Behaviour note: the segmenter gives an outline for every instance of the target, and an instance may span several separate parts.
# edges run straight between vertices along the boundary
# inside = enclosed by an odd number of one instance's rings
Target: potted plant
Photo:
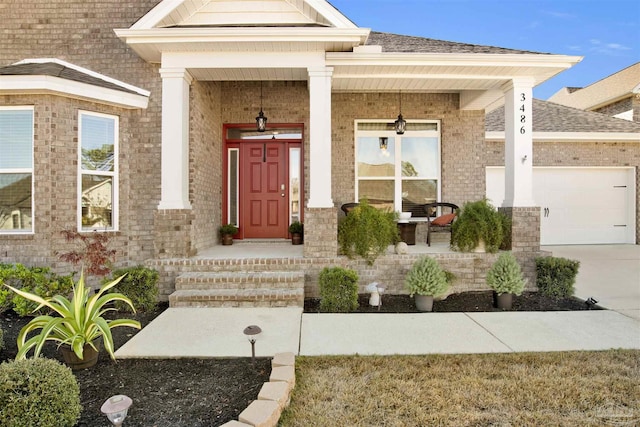
[[[465,203],[457,216],[457,220],[453,222],[451,232],[451,249],[467,252],[485,252],[495,253],[500,247],[505,236],[505,230],[510,223],[509,218],[500,212],[485,198],[478,201]]]
[[[102,343],[113,360],[115,360],[113,339],[111,332],[112,328],[125,326],[140,329],[141,325],[138,321],[127,319],[108,320],[103,317],[105,313],[117,309],[105,307],[116,301],[120,301],[127,304],[135,311],[131,302],[127,297],[119,293],[108,293],[124,276],[105,284],[93,296],[89,287],[85,287],[83,271],[79,280],[74,286],[71,301],[64,296],[58,295],[45,299],[37,295],[17,289],[5,284],[9,288],[21,296],[49,308],[59,316],[44,315],[36,317],[23,327],[18,336],[18,351],[16,359],[24,359],[30,350],[34,348],[34,358],[39,355],[46,341],[53,341],[58,342],[65,361],[72,369],[83,369],[93,366],[97,362],[99,339],[102,338]],[[40,330],[40,334],[27,338],[29,332]]]
[[[233,236],[238,232],[238,228],[233,224],[229,223],[221,226],[219,230],[221,235],[222,245],[233,245]]]
[[[303,238],[303,224],[299,221],[295,221],[290,224],[290,225],[288,230],[292,237],[292,244],[294,245],[298,245],[302,244]]]
[[[526,285],[527,281],[523,276],[519,265],[515,257],[509,252],[503,252],[498,258],[488,271],[486,279],[487,284],[494,290],[495,304],[497,308],[511,310],[514,295],[521,295]]]
[[[399,240],[399,234],[397,226],[397,213],[392,211],[386,211],[376,208],[363,199],[357,206],[353,207],[345,217],[341,219],[338,228],[338,242],[342,253],[351,259],[358,255],[364,259],[371,266],[377,258],[386,251],[389,245],[395,245]]]
[[[415,262],[405,278],[405,286],[409,291],[411,296],[415,298],[416,308],[420,311],[432,311],[434,297],[443,295],[449,289],[449,279],[446,273],[434,258],[424,257]]]

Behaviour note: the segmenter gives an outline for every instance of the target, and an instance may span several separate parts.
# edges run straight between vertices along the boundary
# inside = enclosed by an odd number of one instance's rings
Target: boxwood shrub
[[[537,284],[539,291],[544,295],[555,298],[565,298],[573,296],[575,291],[574,287],[580,263],[580,261],[557,257],[548,256],[536,258]]]
[[[358,309],[358,274],[353,270],[336,267],[331,268],[327,267],[320,272],[319,279],[320,294],[321,298],[320,305],[320,311],[325,312],[350,312]]]
[[[38,358],[7,362],[0,364],[0,425],[7,427],[26,427],[30,426],[49,427],[71,427],[75,425],[81,412],[78,382],[69,368],[54,360]]]
[[[157,306],[159,273],[155,270],[141,265],[124,268],[113,271],[111,278],[104,279],[103,284],[124,275],[123,279],[113,288],[113,292],[118,292],[123,294],[129,298],[132,302],[136,311],[147,311],[152,310]],[[116,307],[120,310],[131,310],[128,305],[120,301],[116,301]]]

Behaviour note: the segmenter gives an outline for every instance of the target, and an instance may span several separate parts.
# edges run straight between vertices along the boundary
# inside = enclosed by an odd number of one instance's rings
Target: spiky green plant
[[[415,294],[421,295],[434,296],[442,295],[448,290],[450,281],[449,281],[446,273],[435,259],[428,257],[423,257],[415,262],[405,278],[405,284],[412,297]]]
[[[499,255],[497,260],[488,271],[486,279],[487,284],[498,294],[509,293],[516,295],[521,295],[528,281],[523,277],[520,266],[514,256],[509,252],[505,252]]]
[[[115,361],[113,338],[111,332],[111,328],[126,326],[140,329],[141,325],[138,321],[127,319],[107,320],[102,316],[107,312],[117,310],[106,305],[119,300],[129,305],[135,313],[135,310],[130,300],[121,293],[108,293],[109,289],[117,285],[123,276],[103,285],[98,292],[90,296],[90,288],[85,287],[83,271],[79,281],[74,284],[71,301],[62,295],[56,295],[50,298],[44,299],[37,295],[17,289],[5,284],[10,289],[25,298],[40,304],[38,309],[45,306],[57,313],[59,317],[44,315],[36,317],[23,327],[18,337],[18,351],[16,359],[24,359],[30,350],[34,348],[34,358],[39,355],[46,341],[55,341],[62,345],[69,345],[79,359],[83,359],[83,350],[86,343],[97,351],[94,341],[102,337],[104,346],[111,358]],[[40,329],[40,333],[27,339],[29,333]]]

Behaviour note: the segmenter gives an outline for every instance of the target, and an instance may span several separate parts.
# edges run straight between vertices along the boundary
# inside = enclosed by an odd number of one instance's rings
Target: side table
[[[401,241],[405,242],[408,245],[415,245],[415,233],[417,222],[410,222],[402,223],[398,222],[397,226],[400,234]]]

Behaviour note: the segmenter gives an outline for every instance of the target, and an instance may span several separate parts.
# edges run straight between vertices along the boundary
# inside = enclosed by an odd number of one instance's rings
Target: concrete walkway
[[[579,298],[595,297],[606,310],[571,312],[428,313],[404,314],[304,314],[300,308],[169,308],[116,352],[116,356],[120,358],[237,357],[251,356],[251,346],[242,332],[246,326],[257,324],[264,330],[255,347],[257,356],[272,356],[277,353],[286,352],[302,355],[477,353],[624,349],[640,349],[640,246],[621,245],[617,246],[556,246],[543,248],[558,256],[581,260],[581,265],[576,287]]]

